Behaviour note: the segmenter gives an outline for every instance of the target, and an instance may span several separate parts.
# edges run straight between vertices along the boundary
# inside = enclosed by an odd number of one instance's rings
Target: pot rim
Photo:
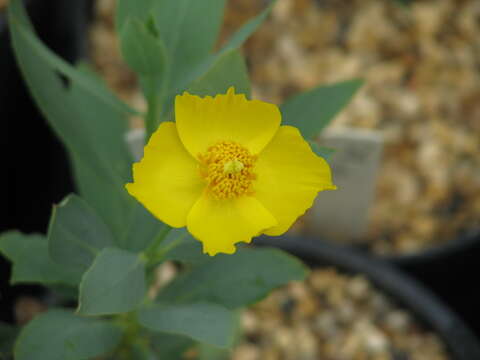
[[[277,247],[299,257],[312,267],[327,266],[334,266],[348,273],[358,273],[363,274],[378,288],[390,296],[397,302],[409,310],[432,330],[438,334],[447,347],[454,360],[465,360],[480,359],[480,343],[468,326],[448,307],[430,291],[415,280],[381,259],[348,247],[317,241],[309,237],[286,237],[268,238],[263,236],[254,241],[255,245]]]
[[[433,246],[418,252],[404,254],[382,255],[374,255],[377,257],[400,266],[416,265],[433,261],[440,261],[449,257],[457,255],[467,251],[476,246],[480,246],[480,228],[473,228],[462,235],[443,244],[437,246]]]

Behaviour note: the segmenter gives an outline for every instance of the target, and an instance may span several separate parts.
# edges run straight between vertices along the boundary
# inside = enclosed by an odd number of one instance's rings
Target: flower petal
[[[289,126],[281,126],[273,139],[260,155],[255,166],[254,170],[257,175],[257,179],[254,185],[255,196],[273,215],[278,221],[278,225],[264,231],[265,234],[274,236],[282,234],[289,229],[296,219],[311,207],[318,192],[324,190],[332,190],[336,188],[332,183],[330,167],[324,159],[313,153],[308,144],[302,137],[297,128]]]
[[[173,227],[182,227],[186,225],[187,214],[201,195],[205,185],[198,172],[198,163],[186,150],[179,139],[175,124],[171,122],[163,122],[151,137],[144,150],[144,156],[141,161],[133,165],[133,174],[134,182],[126,185],[128,192],[144,205],[151,213],[164,222]]]
[[[203,252],[213,256],[219,252],[231,254],[236,250],[234,244],[238,242],[250,242],[252,237],[259,235],[262,231],[277,224],[276,220],[263,206],[259,201],[254,198],[249,196],[245,196],[230,200],[216,200],[205,193],[195,204],[188,215],[187,222],[187,226],[188,230],[192,235],[203,243]]]
[[[204,153],[208,147],[213,145],[220,141],[231,141],[236,142],[247,148],[253,155],[258,154],[270,141],[280,126],[281,117],[278,106],[257,100],[247,100],[243,94],[235,94],[232,86],[225,94],[220,94],[213,98],[209,96],[202,98],[186,93],[176,97],[175,106],[175,112],[176,122],[180,138],[190,154],[197,158],[200,153]]]

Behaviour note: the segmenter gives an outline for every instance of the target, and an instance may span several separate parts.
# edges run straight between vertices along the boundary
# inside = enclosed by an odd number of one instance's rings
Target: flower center
[[[226,174],[233,174],[241,172],[241,171],[244,167],[244,164],[240,161],[236,159],[228,161],[224,164],[224,168],[223,172]]]
[[[215,199],[230,199],[239,197],[243,195],[249,195],[253,194],[253,181],[256,177],[252,170],[257,157],[251,155],[247,149],[237,143],[229,141],[221,141],[214,145],[209,147],[205,153],[197,155],[200,162],[200,176],[206,180],[207,184],[207,190]]]

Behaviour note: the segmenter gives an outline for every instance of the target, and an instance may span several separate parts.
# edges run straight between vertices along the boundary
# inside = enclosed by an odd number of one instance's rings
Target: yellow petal
[[[232,141],[240,144],[248,149],[252,155],[258,154],[271,140],[280,125],[281,117],[278,107],[272,104],[256,100],[247,100],[243,94],[235,94],[232,86],[226,94],[220,94],[213,98],[209,96],[203,98],[185,93],[175,99],[175,117],[180,139],[191,154],[195,157],[206,151],[208,147],[214,145],[220,141]]]
[[[203,252],[213,256],[219,252],[231,254],[236,250],[234,244],[238,242],[250,242],[252,237],[259,235],[262,231],[277,224],[275,219],[255,198],[247,196],[229,200],[216,200],[206,194],[195,203],[188,215],[187,222],[188,231],[196,238],[203,243]]]
[[[332,183],[330,167],[324,159],[313,153],[308,144],[302,137],[298,129],[290,126],[281,126],[276,135],[260,155],[255,166],[255,171],[257,175],[257,180],[254,185],[255,196],[272,214],[278,220],[278,225],[264,231],[265,234],[274,236],[282,234],[289,229],[296,219],[311,207],[318,192],[324,190],[332,190],[336,188]]]
[[[133,174],[134,182],[126,185],[128,192],[144,205],[151,213],[164,222],[173,227],[182,227],[186,225],[187,214],[200,196],[205,185],[198,174],[198,163],[186,150],[179,139],[175,124],[171,122],[163,122],[151,137],[144,150],[144,157],[139,163],[135,163],[133,167]]]

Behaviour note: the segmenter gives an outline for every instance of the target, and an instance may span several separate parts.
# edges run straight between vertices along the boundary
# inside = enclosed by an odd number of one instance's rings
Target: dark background
[[[0,116],[3,128],[0,138],[1,173],[0,232],[16,229],[26,233],[46,233],[53,202],[57,203],[66,195],[75,190],[65,150],[36,107],[28,92],[15,61],[10,42],[6,21],[6,14],[0,14],[0,85]],[[53,50],[67,60],[71,62],[86,54],[86,44],[87,22],[91,13],[90,2],[85,1],[43,0],[41,1],[26,1],[28,12],[41,39]],[[0,256],[0,301],[2,310],[0,320],[12,322],[13,301],[20,294],[42,295],[44,291],[40,286],[9,286],[10,264]]]

